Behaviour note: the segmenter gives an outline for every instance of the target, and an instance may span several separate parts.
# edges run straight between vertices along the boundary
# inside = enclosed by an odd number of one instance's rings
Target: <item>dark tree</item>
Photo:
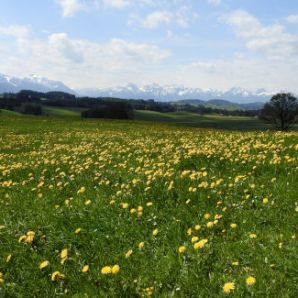
[[[288,130],[291,124],[295,123],[297,121],[298,113],[298,101],[296,97],[289,93],[280,93],[275,95],[271,98],[270,102],[266,103],[261,111],[260,115],[260,119],[270,123],[273,123],[278,130]]]

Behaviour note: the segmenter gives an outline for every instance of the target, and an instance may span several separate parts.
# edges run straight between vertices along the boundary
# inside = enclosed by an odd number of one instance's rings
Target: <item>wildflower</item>
[[[121,206],[123,209],[127,209],[129,206],[129,204],[127,203],[121,203]]]
[[[237,224],[233,223],[229,225],[231,226],[230,227],[233,229],[237,228]]]
[[[125,258],[128,258],[132,255],[133,251],[134,250],[129,249],[131,250],[128,250],[125,254]]]
[[[2,272],[0,272],[0,284],[3,284],[4,282],[4,276]]]
[[[86,200],[88,201],[85,201],[84,205],[85,203],[85,206],[87,206],[91,204],[91,200]]]
[[[12,254],[9,254],[6,258],[6,263],[9,263],[12,257]]]
[[[138,245],[139,249],[142,249],[144,246],[144,242],[140,242]]]
[[[194,244],[194,249],[198,250],[196,249],[201,249],[206,245],[204,244],[208,243],[208,239],[203,239],[198,242]]]
[[[51,279],[54,283],[54,281],[58,281],[65,278],[65,275],[59,272],[60,271],[56,271],[54,272],[53,272],[51,276]]]
[[[118,274],[120,270],[120,266],[118,265],[114,265],[111,270],[112,274]]]
[[[252,233],[248,236],[252,239],[253,239],[257,238],[257,235],[253,233]]]
[[[202,227],[198,224],[196,225],[195,226],[195,230],[200,230],[201,228]]]
[[[77,192],[77,194],[80,194],[85,192],[86,190],[86,188],[85,187],[81,187]]]
[[[154,204],[151,202],[150,202],[146,203],[147,208],[148,207],[150,207]]]
[[[263,204],[267,204],[269,202],[268,198],[263,198]]]
[[[113,273],[112,272],[112,268],[110,266],[106,266],[101,269],[101,273],[105,275]]]
[[[204,219],[206,219],[206,220],[210,218],[212,216],[208,213],[204,214]]]
[[[159,233],[159,230],[158,229],[154,229],[152,233],[154,237],[155,236]]]
[[[197,242],[199,239],[197,236],[193,236],[191,240],[193,244],[194,243]]]
[[[246,278],[246,284],[249,286],[253,285],[257,282],[256,281],[255,277],[251,276],[250,276]]]
[[[89,265],[84,265],[81,271],[81,272],[85,273],[89,271]]]
[[[62,266],[64,263],[68,258],[68,250],[67,249],[63,249],[60,254],[61,262]]]
[[[206,226],[208,227],[206,228],[212,228],[214,226],[214,222],[208,222]]]
[[[179,253],[184,253],[186,251],[186,247],[183,245],[181,245],[181,247],[180,245],[178,249]]]
[[[45,268],[49,265],[49,261],[46,260],[46,261],[41,262],[39,266],[40,269],[44,269]]]
[[[76,228],[75,233],[75,234],[79,234],[81,232],[81,228]]]
[[[236,261],[232,262],[232,265],[235,266],[239,266],[239,261]]]
[[[229,282],[225,283],[223,287],[223,291],[226,293],[230,293],[231,291],[235,289],[235,284],[232,282]]]

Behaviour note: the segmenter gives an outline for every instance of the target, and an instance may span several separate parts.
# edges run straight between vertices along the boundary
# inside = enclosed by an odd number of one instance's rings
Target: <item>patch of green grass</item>
[[[297,271],[298,263],[297,226],[298,214],[297,187],[298,133],[253,132],[207,129],[174,124],[140,121],[91,120],[72,117],[25,117],[3,116],[0,120],[0,272],[0,297],[147,297],[150,293],[154,297],[227,297],[222,288],[226,282],[233,282],[235,287],[228,296],[235,297],[296,297],[298,278]],[[170,117],[179,121],[193,117],[198,123],[223,122],[222,117],[192,115],[174,112]],[[119,265],[120,272],[101,274],[102,267]],[[256,279],[255,285],[247,285],[246,280],[250,275]],[[61,272],[61,279],[51,280],[55,271]],[[50,264],[41,270],[38,266],[47,260]],[[194,243],[206,239],[201,248]],[[84,265],[89,265],[89,271],[82,272]],[[183,253],[178,252],[181,246],[186,247]]]
[[[81,117],[81,112],[87,109],[82,108],[60,107],[58,107],[46,106],[43,106],[43,111],[50,116],[67,117]]]

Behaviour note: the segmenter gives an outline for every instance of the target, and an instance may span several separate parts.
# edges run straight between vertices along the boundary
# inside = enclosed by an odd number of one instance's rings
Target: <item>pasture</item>
[[[186,126],[183,118],[182,124],[133,121],[83,120],[75,117],[63,118],[17,116],[5,114],[0,117],[0,297],[7,297],[262,297],[296,297],[298,292],[298,251],[297,247],[298,197],[298,132],[281,133],[266,131],[237,131],[236,121],[227,130]],[[209,121],[216,121],[210,116]]]

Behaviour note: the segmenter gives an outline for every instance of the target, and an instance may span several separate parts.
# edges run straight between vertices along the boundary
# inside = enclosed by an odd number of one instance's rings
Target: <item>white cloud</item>
[[[1,71],[5,73],[25,76],[29,74],[34,73],[40,76],[52,78],[63,81],[72,86],[84,87],[111,84],[111,80],[122,82],[130,76],[135,78],[149,71],[153,68],[159,65],[171,55],[170,51],[151,44],[131,42],[121,39],[112,39],[108,42],[104,43],[91,42],[86,40],[74,39],[70,38],[66,33],[55,33],[50,35],[45,39],[37,39],[28,34],[23,39],[22,44],[16,43],[14,46],[10,45],[0,49],[0,59]],[[0,26],[0,39],[4,29]],[[8,32],[15,33],[15,31],[11,28]],[[23,30],[15,30],[18,32]]]
[[[294,57],[298,55],[298,36],[287,32],[284,26],[277,24],[266,26],[262,25],[258,19],[244,10],[239,10],[223,16],[221,20],[232,27],[236,35],[246,41],[247,48],[256,51],[258,51],[264,54],[269,58],[274,59],[285,59],[290,57]]]
[[[222,0],[207,0],[208,3],[212,5],[217,6],[221,4]]]
[[[78,12],[85,9],[85,5],[83,4],[81,0],[56,0],[57,2],[60,6],[62,10],[62,13],[64,17],[70,17],[74,15]]]
[[[158,10],[151,13],[144,17],[136,14],[131,14],[128,21],[128,25],[136,25],[144,28],[151,29],[155,29],[163,25],[167,25],[176,24],[181,27],[188,28],[189,24],[193,22],[198,18],[198,14],[191,11],[190,7],[186,6],[182,6],[176,11]]]
[[[298,15],[291,15],[287,17],[286,20],[290,23],[294,24],[298,24]]]
[[[156,11],[148,15],[147,16],[142,23],[142,24],[145,28],[154,29],[158,27],[162,24],[169,24],[171,21],[173,16],[171,12],[165,11]]]

